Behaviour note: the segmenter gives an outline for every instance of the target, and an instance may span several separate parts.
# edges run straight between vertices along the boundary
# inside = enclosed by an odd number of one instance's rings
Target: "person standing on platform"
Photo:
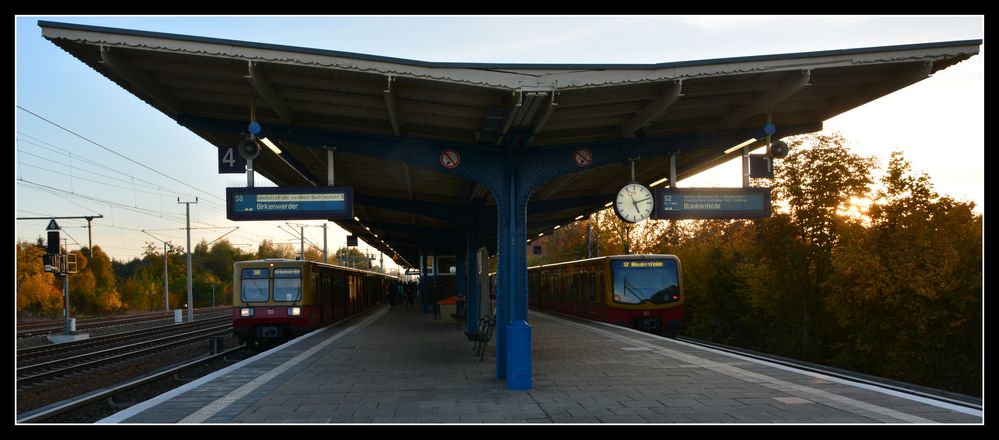
[[[390,305],[390,308],[394,308],[397,303],[395,292],[395,286],[393,282],[386,282],[386,295]]]
[[[415,295],[414,292],[415,288],[412,284],[408,284],[405,286],[406,298],[406,304],[408,308],[412,308],[414,305],[414,299]]]
[[[397,282],[396,287],[396,297],[397,303],[401,306],[403,305],[403,301],[405,297],[403,282]]]

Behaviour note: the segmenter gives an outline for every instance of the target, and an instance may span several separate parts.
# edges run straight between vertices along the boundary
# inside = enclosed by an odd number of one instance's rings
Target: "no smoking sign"
[[[578,167],[583,168],[590,166],[592,163],[592,152],[586,148],[582,148],[574,151],[573,156],[575,162]]]
[[[452,149],[445,149],[440,155],[440,163],[444,168],[449,169],[453,169],[457,167],[460,163],[460,154],[456,151]]]

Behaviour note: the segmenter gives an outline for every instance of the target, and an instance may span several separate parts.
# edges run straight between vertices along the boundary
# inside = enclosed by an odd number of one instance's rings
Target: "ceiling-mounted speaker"
[[[776,140],[771,143],[769,147],[768,154],[772,157],[776,159],[782,159],[786,157],[789,153],[789,149],[788,145],[784,142],[780,140]]]
[[[260,147],[254,139],[248,137],[241,141],[238,146],[237,149],[239,153],[244,159],[248,160],[252,160],[256,158],[260,153]]]

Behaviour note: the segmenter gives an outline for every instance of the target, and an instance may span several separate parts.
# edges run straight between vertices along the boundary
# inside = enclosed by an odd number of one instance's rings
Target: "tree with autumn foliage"
[[[61,289],[56,287],[58,281],[54,274],[44,271],[43,260],[46,249],[41,239],[36,243],[18,242],[16,246],[16,286],[17,310],[19,317],[47,317],[54,318],[60,316],[63,306],[63,295]]]
[[[827,319],[821,304],[829,292],[824,287],[832,272],[832,256],[834,247],[838,244],[843,221],[836,213],[848,205],[851,199],[866,197],[870,192],[873,179],[871,172],[878,164],[874,158],[862,157],[850,152],[843,137],[839,134],[796,137],[789,143],[792,153],[776,168],[773,192],[780,211],[770,222],[786,222],[787,228],[770,228],[781,231],[774,236],[766,237],[764,242],[773,244],[762,249],[766,257],[759,262],[775,272],[774,277],[791,288],[771,301],[796,304],[800,307],[801,354],[808,359],[813,344],[824,346],[824,340],[813,341],[814,329],[829,329],[823,322],[814,321]],[[777,293],[772,289],[762,286],[758,294]]]
[[[828,280],[827,290],[836,290],[836,295],[827,297],[825,304],[843,329],[844,340],[837,361],[849,367],[901,380],[972,393],[978,392],[981,381],[982,303],[982,216],[973,212],[974,203],[957,201],[935,192],[928,175],[914,175],[902,152],[894,152],[870,212],[871,228],[858,228],[846,236],[836,252],[834,276]]]

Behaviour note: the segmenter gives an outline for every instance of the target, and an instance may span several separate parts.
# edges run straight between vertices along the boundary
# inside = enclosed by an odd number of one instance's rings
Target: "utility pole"
[[[198,198],[196,197],[194,202],[181,202],[178,196],[178,204],[185,204],[186,208],[186,230],[187,234],[186,238],[187,248],[186,250],[187,254],[186,263],[187,261],[187,284],[188,318],[188,322],[194,322],[193,301],[193,286],[192,263],[192,259],[190,233],[190,204],[197,204]]]
[[[146,234],[163,243],[164,249],[164,310],[169,311],[169,298],[168,283],[169,285],[168,276],[168,259],[167,246],[168,242],[160,239],[147,232],[146,230],[140,231]]]
[[[327,224],[323,222],[322,228],[323,226],[323,251],[322,262],[324,263],[328,263],[328,259],[327,240]]]
[[[61,270],[63,280],[64,312],[64,335],[71,335],[70,314],[69,290],[68,281],[69,275],[68,270]],[[68,239],[63,239],[64,244],[62,248],[66,250],[65,256],[69,254],[68,247]]]

